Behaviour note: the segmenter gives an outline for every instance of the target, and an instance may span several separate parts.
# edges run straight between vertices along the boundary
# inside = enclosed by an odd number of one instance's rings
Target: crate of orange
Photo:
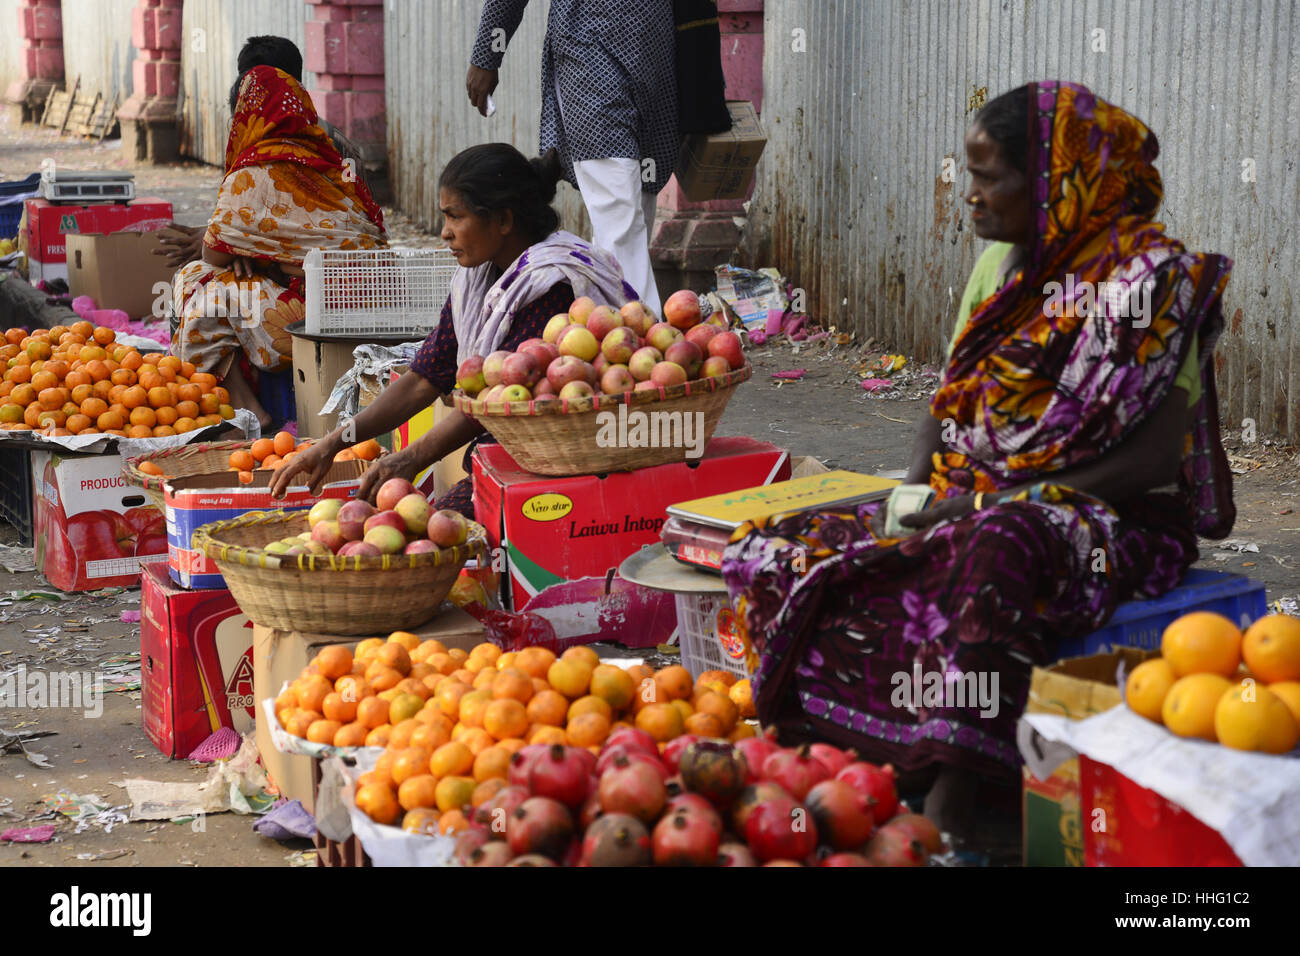
[[[275,544],[309,534],[308,514],[300,511],[253,512],[200,527],[193,535],[191,546],[213,560],[242,610],[256,624],[270,628],[342,635],[360,635],[418,627],[435,617],[467,560],[487,554],[486,531],[470,521],[463,544],[411,553],[383,554],[379,556],[276,552]],[[362,462],[335,462],[335,469]]]
[[[146,352],[118,342],[114,330],[81,320],[73,324],[28,332],[18,327],[6,330],[0,351],[4,372],[0,387],[0,435],[23,433],[36,439],[105,435],[119,438],[156,439],[182,436],[236,418],[228,393],[211,373],[198,372],[192,364],[161,353]]]
[[[280,510],[293,511],[308,510],[320,500],[330,498],[347,499],[356,490],[367,467],[384,451],[376,442],[366,442],[340,452],[327,474],[320,494],[312,494],[306,485],[291,486],[283,499],[272,499],[269,486],[277,467],[310,445],[283,431],[272,438],[182,446],[128,459],[124,470],[128,480],[146,489],[155,498],[167,517],[169,570],[173,580],[183,587],[200,589],[225,588],[225,581],[215,562],[191,542],[194,531],[203,524],[231,519],[252,511]]]

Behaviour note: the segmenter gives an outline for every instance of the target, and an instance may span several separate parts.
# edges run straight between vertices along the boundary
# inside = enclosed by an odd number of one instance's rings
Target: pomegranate
[[[882,827],[871,839],[865,848],[865,856],[873,866],[905,867],[925,866],[927,859],[927,853],[920,841],[912,837],[905,828]]]
[[[713,866],[716,862],[719,843],[719,831],[701,815],[686,811],[663,817],[656,826],[652,835],[653,860],[656,866]]]
[[[558,864],[547,857],[540,854],[526,854],[517,856],[506,865],[510,867],[554,867]]]
[[[582,845],[580,865],[596,867],[648,866],[652,860],[650,834],[641,821],[627,814],[608,814],[597,820],[586,832]]]
[[[666,788],[660,776],[643,761],[633,761],[621,755],[601,777],[598,790],[602,810],[606,813],[626,813],[649,825],[659,817],[667,798]]]
[[[508,785],[497,792],[492,799],[479,807],[474,813],[474,822],[487,828],[495,840],[504,840],[508,821],[510,817],[518,807],[531,796],[526,787],[515,785]]]
[[[544,755],[534,760],[530,768],[528,788],[534,795],[553,798],[574,811],[581,807],[589,792],[589,775],[586,761],[579,757],[580,748],[554,744],[549,747]]]
[[[856,751],[851,750],[845,751],[825,743],[814,743],[809,746],[810,755],[823,763],[833,775],[857,759]]]
[[[937,826],[927,818],[921,815],[907,813],[894,816],[884,826],[890,829],[900,829],[917,841],[931,854],[939,852],[943,847],[943,838]]]
[[[818,865],[825,867],[868,867],[873,865],[867,858],[857,853],[840,852],[826,856]]]
[[[476,827],[461,832],[457,837],[453,854],[454,859],[463,866],[469,865],[469,858],[476,849],[491,841],[492,835],[486,828]]]
[[[603,751],[596,764],[596,776],[602,776],[611,767],[616,759],[621,756],[631,761],[641,761],[645,762],[658,772],[662,779],[666,781],[669,776],[668,770],[658,756],[652,756],[637,748],[624,745],[616,745]]]
[[[762,778],[762,768],[766,758],[781,749],[770,732],[737,741],[734,745],[744,758],[747,765],[747,783],[751,784],[756,783]]]
[[[805,802],[815,821],[822,841],[837,850],[860,849],[871,836],[875,826],[873,810],[869,799],[844,781],[826,780],[816,785],[808,792]]]
[[[507,865],[514,854],[506,843],[498,840],[493,840],[473,850],[469,855],[466,865],[473,867],[501,867]]]
[[[664,814],[671,814],[681,811],[693,812],[716,818],[719,832],[722,828],[722,821],[713,805],[704,797],[699,794],[688,792],[683,792],[670,797],[664,809]]]
[[[762,777],[766,780],[780,784],[795,800],[801,800],[815,784],[833,776],[825,764],[811,756],[808,745],[804,745],[796,750],[781,749],[767,758],[763,763]]]
[[[548,747],[542,744],[526,745],[511,757],[508,768],[507,783],[514,786],[529,787],[529,776],[533,763],[548,751]]]
[[[683,781],[688,790],[703,795],[716,807],[723,810],[730,806],[745,787],[746,766],[742,757],[729,742],[714,740],[700,740],[688,745],[680,757],[680,770]]]
[[[574,746],[569,748],[582,763],[585,771],[588,775],[597,776],[596,766],[597,760],[597,756],[585,747],[580,747]]]
[[[698,735],[690,734],[683,734],[667,742],[660,758],[672,776],[679,773],[679,759],[686,748],[691,744],[701,739]]]
[[[736,842],[731,842],[719,845],[717,865],[727,867],[757,867],[757,861],[748,847],[744,843]]]
[[[763,863],[762,866],[767,867],[804,867],[803,863],[794,860],[784,859],[776,859]]]
[[[898,798],[895,786],[893,768],[889,765],[880,768],[868,762],[856,762],[845,767],[836,774],[835,778],[848,783],[872,801],[873,814],[878,825],[885,823],[893,816],[898,805]]]
[[[787,797],[767,800],[754,807],[746,822],[745,838],[756,858],[765,862],[778,859],[801,860],[811,855],[816,848],[818,841],[817,827],[807,808]]]
[[[747,819],[755,806],[765,801],[777,798],[790,798],[789,794],[777,784],[764,781],[745,787],[732,806],[731,817],[734,831],[738,834],[744,834]]]
[[[561,859],[566,850],[573,832],[573,823],[569,812],[565,805],[551,798],[536,796],[528,799],[515,810],[508,820],[506,837],[509,847],[514,854],[540,854],[556,860]]]
[[[603,812],[600,805],[598,789],[598,782],[591,784],[588,795],[579,811],[578,820],[579,829],[584,831],[602,816]]]
[[[638,749],[649,755],[658,759],[659,753],[657,742],[649,733],[638,728],[629,727],[616,730],[608,736],[601,751],[622,744],[630,749]]]

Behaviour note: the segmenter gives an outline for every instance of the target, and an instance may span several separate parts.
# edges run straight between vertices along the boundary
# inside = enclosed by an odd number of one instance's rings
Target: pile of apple
[[[392,478],[379,487],[375,506],[362,499],[322,499],[308,511],[309,531],[267,544],[263,549],[271,553],[292,556],[304,554],[374,557],[385,555],[426,553],[462,544],[467,540],[469,523],[462,514],[448,509],[433,511],[427,499],[406,479]]]
[[[583,296],[574,301],[568,312],[551,317],[541,336],[521,343],[513,352],[498,350],[485,357],[474,356],[460,363],[456,386],[469,396],[495,402],[589,398],[598,393],[613,395],[660,388],[727,374],[745,365],[740,337],[728,329],[726,318],[717,313],[703,320],[698,296],[686,289],[674,293],[664,304],[664,321],[658,321],[642,303],[633,300],[618,310]]]

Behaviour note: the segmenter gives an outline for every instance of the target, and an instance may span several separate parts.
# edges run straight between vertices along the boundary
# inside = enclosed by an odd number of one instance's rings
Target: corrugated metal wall
[[[130,96],[132,85],[132,64],[136,53],[131,41],[131,11],[136,5],[135,0],[62,0],[63,46],[66,89],[70,89],[80,75],[81,89],[100,92],[110,100],[116,95],[120,105]]]
[[[19,0],[0,0],[0,96],[6,91],[11,83],[22,77],[22,60],[25,44],[19,33],[19,16],[20,4]]]
[[[307,6],[304,0],[186,0],[183,9],[182,29],[183,33],[181,79],[181,150],[185,154],[215,165],[223,163],[230,118],[228,99],[230,88],[236,78],[236,57],[247,37],[261,35],[285,36],[303,49]],[[304,86],[310,90],[314,85],[315,75],[304,71]]]
[[[427,229],[438,224],[436,179],[445,163],[461,150],[483,142],[509,142],[526,155],[536,155],[539,146],[541,52],[549,4],[533,0],[507,50],[494,96],[497,112],[490,118],[484,118],[468,103],[465,80],[482,5],[478,0],[385,0],[386,101],[388,118],[389,175],[397,206]],[[556,204],[564,227],[585,236],[591,232],[579,193],[561,182]]]
[[[770,138],[761,162],[744,253],[750,264],[777,266],[810,294],[810,312],[843,328],[851,327],[934,361],[941,353],[967,276],[982,245],[963,221],[964,132],[979,102],[1035,78],[1074,80],[1140,116],[1159,136],[1165,192],[1162,220],[1190,249],[1225,253],[1237,263],[1225,301],[1229,328],[1219,346],[1219,390],[1225,401],[1225,429],[1238,429],[1244,415],[1257,419],[1260,428],[1300,439],[1300,274],[1300,9],[1290,0],[1095,0],[1063,4],[1052,0],[880,0],[768,0],[765,13],[764,122]],[[941,179],[943,158],[956,157],[960,175],[953,185]],[[1243,161],[1254,160],[1255,182],[1242,182]]]

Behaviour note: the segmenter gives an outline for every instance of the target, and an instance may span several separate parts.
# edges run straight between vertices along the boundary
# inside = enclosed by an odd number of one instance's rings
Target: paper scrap
[[[8,841],[16,843],[41,843],[48,842],[53,836],[56,828],[52,823],[39,826],[26,828],[9,828],[0,833],[0,840]]]

